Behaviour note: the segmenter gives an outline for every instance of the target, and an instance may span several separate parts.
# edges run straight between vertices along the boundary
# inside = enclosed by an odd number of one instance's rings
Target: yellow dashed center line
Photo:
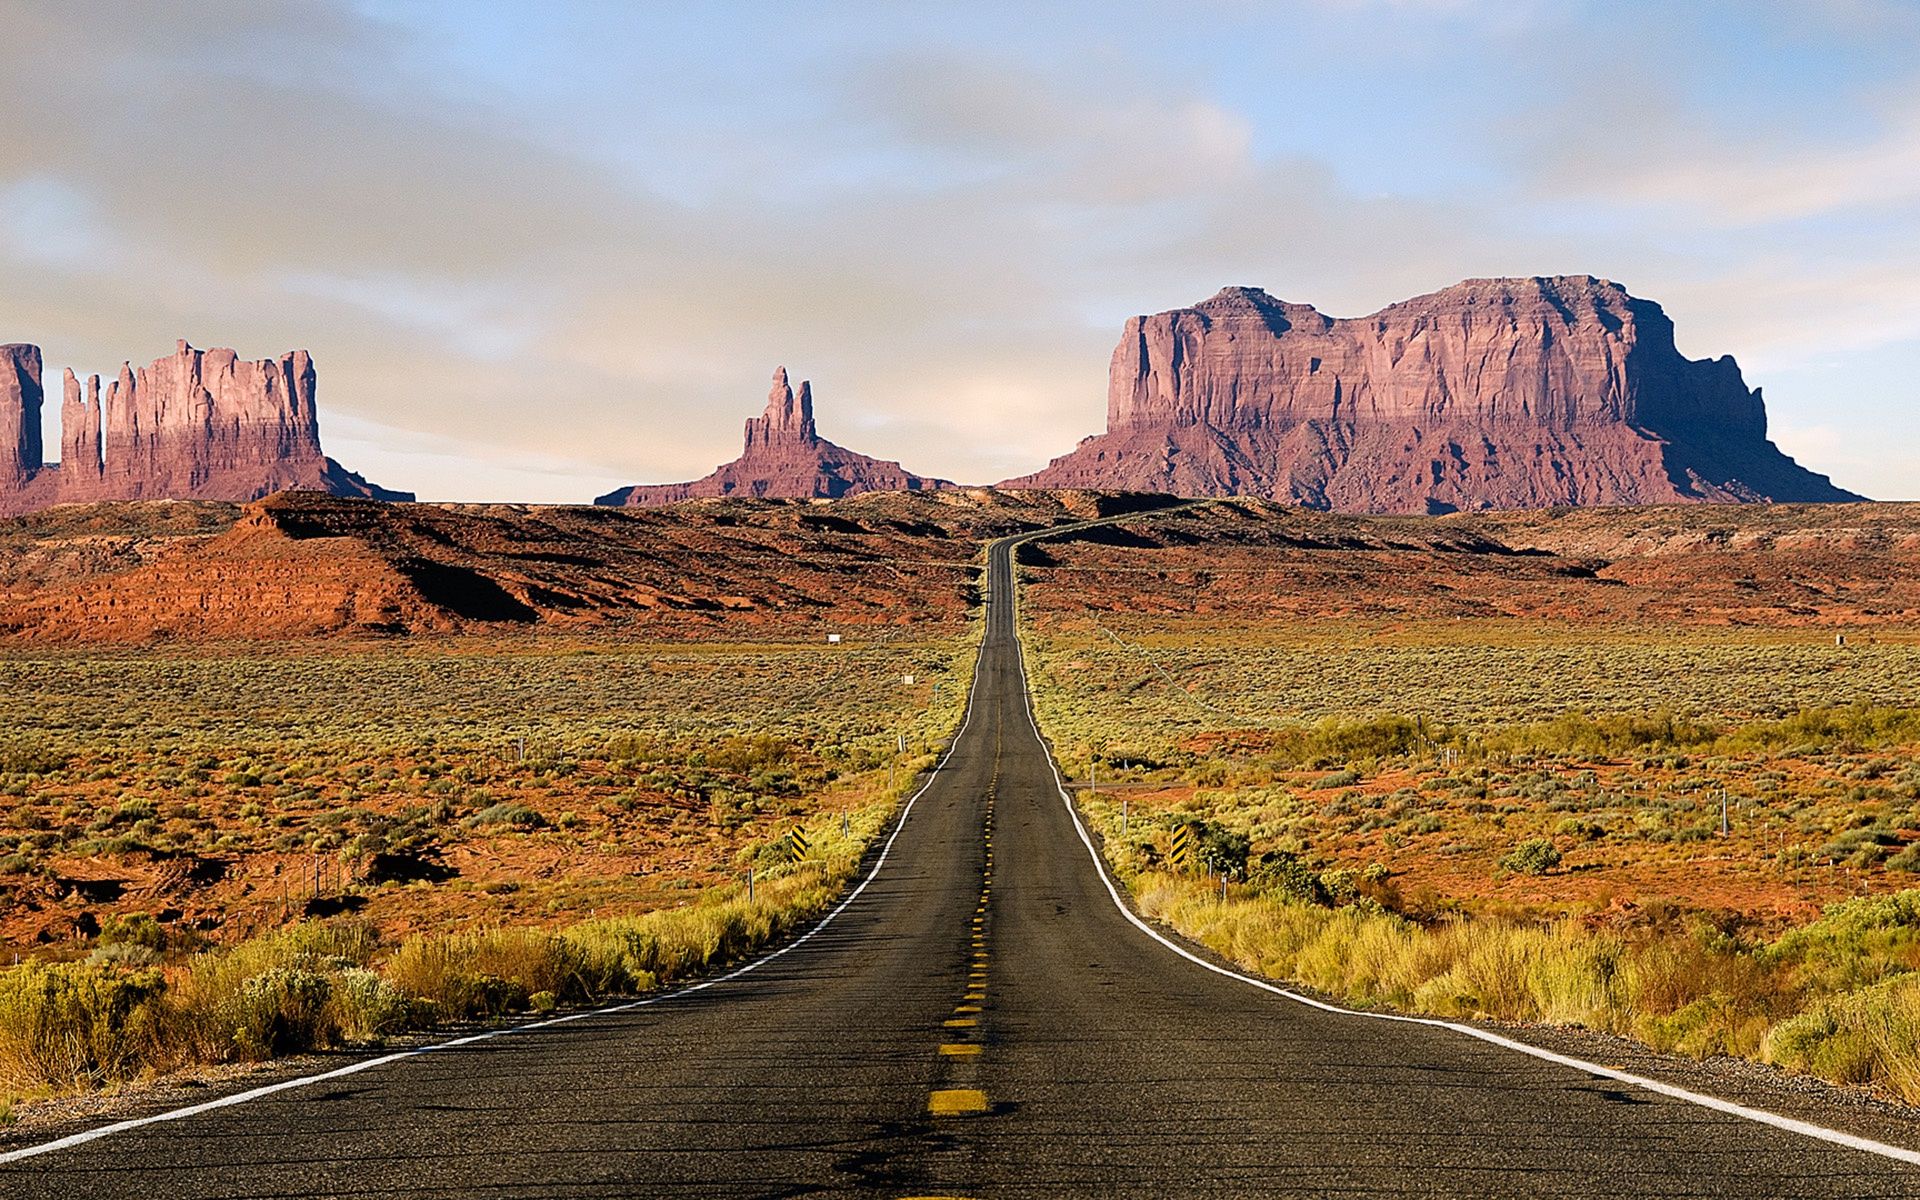
[[[932,1092],[929,1102],[929,1112],[936,1116],[970,1115],[988,1111],[984,1093],[976,1089],[944,1089]]]
[[[967,1057],[979,1055],[982,1051],[982,1047],[974,1043],[944,1043],[939,1046],[939,1053],[946,1056],[957,1057]]]

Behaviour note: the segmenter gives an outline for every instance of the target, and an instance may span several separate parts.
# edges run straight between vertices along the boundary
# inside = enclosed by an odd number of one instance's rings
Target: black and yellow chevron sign
[[[811,850],[811,842],[800,828],[794,827],[787,835],[786,839],[788,856],[791,861],[799,861],[804,859]]]
[[[1193,827],[1188,825],[1180,825],[1173,830],[1170,840],[1167,861],[1172,868],[1178,871],[1185,871],[1193,860]]]

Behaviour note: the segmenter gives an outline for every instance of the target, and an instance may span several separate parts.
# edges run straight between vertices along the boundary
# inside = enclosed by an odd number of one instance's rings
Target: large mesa
[[[734,496],[768,498],[830,498],[867,492],[941,490],[955,486],[948,481],[915,475],[894,461],[881,460],[851,451],[819,436],[815,426],[810,383],[802,380],[797,394],[790,385],[785,367],[777,368],[763,415],[746,420],[743,453],[699,480],[681,483],[630,486],[596,498],[595,504],[613,506],[656,506],[690,499]]]
[[[1230,287],[1198,305],[1130,319],[1110,365],[1108,428],[1040,471],[1003,486],[1114,488],[1196,495],[1253,495],[1346,512],[1418,512],[1716,501],[1842,501],[1860,498],[1798,465],[1769,441],[1761,393],[1747,387],[1732,357],[1689,361],[1675,347],[1673,325],[1661,308],[1604,279],[1569,277],[1473,280],[1354,319],[1336,319],[1249,287]]]
[[[323,454],[315,401],[316,371],[307,351],[293,351],[271,360],[246,361],[229,349],[199,350],[180,340],[174,353],[137,370],[127,363],[103,392],[98,374],[83,383],[70,368],[63,375],[59,463],[44,463],[39,417],[43,398],[40,351],[31,345],[0,346],[0,514],[20,513],[59,503],[143,499],[251,500],[283,490],[309,490],[377,499],[410,500],[412,495],[377,487]]]

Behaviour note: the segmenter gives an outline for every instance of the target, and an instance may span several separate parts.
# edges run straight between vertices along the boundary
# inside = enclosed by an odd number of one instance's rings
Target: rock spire
[[[742,456],[701,479],[685,483],[630,486],[597,498],[595,504],[618,506],[652,506],[690,499],[730,496],[806,498],[827,498],[870,491],[915,491],[951,488],[951,482],[914,475],[896,462],[875,459],[843,448],[817,435],[810,383],[802,380],[797,393],[790,386],[786,369],[780,366],[775,373],[764,414],[746,421]]]

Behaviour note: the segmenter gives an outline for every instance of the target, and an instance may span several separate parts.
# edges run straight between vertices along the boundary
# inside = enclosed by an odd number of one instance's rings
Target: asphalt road
[[[439,1051],[183,1119],[138,1128],[0,1167],[0,1194],[7,1197],[566,1196],[1717,1196],[1920,1196],[1920,1169],[1675,1100],[1438,1029],[1317,1011],[1199,967],[1145,936],[1118,911],[1073,824],[1028,711],[1002,545],[991,558],[991,610],[968,722],[947,760],[912,808],[872,885],[806,944],[735,980],[642,1008]]]

